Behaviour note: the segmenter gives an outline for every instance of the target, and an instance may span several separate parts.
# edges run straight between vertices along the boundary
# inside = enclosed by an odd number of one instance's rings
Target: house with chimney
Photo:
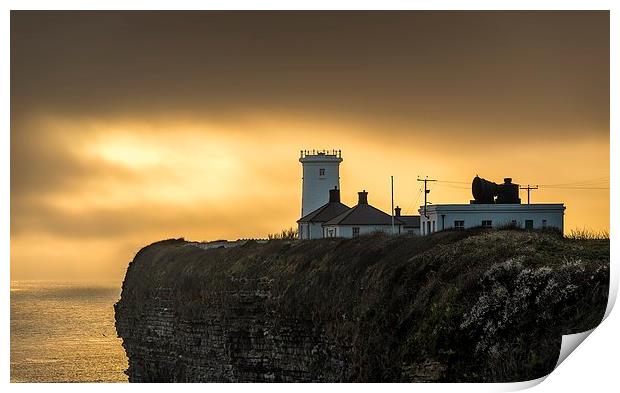
[[[358,203],[351,208],[345,211],[323,224],[323,237],[339,237],[350,238],[377,232],[383,232],[391,234],[401,234],[404,223],[398,217],[393,217],[368,203],[368,193],[364,190],[358,193]]]
[[[298,225],[299,239],[315,239],[324,237],[323,224],[324,224],[333,218],[350,209],[348,206],[340,202],[340,191],[336,185],[334,188],[329,190],[329,198],[328,202],[317,209],[309,213],[297,221]]]

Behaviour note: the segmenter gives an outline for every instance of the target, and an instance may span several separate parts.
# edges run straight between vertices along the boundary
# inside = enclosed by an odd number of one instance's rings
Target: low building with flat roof
[[[556,204],[447,204],[429,205],[425,208],[420,206],[420,226],[421,234],[425,235],[447,229],[464,229],[476,227],[496,228],[506,226],[514,226],[527,229],[555,228],[562,232],[564,228],[564,204],[558,203]]]
[[[555,228],[563,233],[564,227],[564,215],[565,207],[563,203],[544,203],[530,204],[528,199],[528,204],[522,204],[519,195],[519,185],[512,182],[512,178],[505,178],[503,184],[497,184],[476,176],[472,183],[472,192],[474,199],[468,204],[434,204],[419,207],[421,235],[449,229],[464,229],[476,227],[493,228],[512,226],[529,229]]]

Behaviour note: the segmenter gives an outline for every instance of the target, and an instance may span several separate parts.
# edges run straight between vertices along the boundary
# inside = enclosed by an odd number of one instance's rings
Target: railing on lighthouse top
[[[341,150],[331,149],[333,150],[322,149],[324,150],[300,150],[300,158],[305,158],[309,156],[329,156],[339,158],[341,158]]]

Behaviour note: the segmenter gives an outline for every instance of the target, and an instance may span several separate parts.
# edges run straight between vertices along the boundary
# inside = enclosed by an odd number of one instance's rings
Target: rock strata
[[[557,361],[562,335],[594,328],[603,317],[608,289],[609,241],[569,241],[552,232],[476,231],[446,232],[420,238],[371,236],[348,240],[276,241],[260,244],[251,241],[234,248],[203,249],[181,239],[162,241],[143,248],[129,265],[119,302],[115,305],[116,327],[128,357],[130,382],[349,382],[516,381],[537,378],[550,372]]]

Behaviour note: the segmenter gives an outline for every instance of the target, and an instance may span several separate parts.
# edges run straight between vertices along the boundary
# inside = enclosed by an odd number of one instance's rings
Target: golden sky
[[[532,202],[565,202],[567,228],[609,229],[609,17],[607,12],[303,12],[19,12],[11,13],[11,279],[120,279],[137,250],[153,241],[173,237],[202,240],[260,237],[294,225],[300,212],[301,168],[298,159],[300,149],[342,149],[341,184],[343,203],[354,205],[359,189],[369,190],[369,203],[389,212],[389,178],[395,176],[395,198],[406,214],[414,214],[420,201],[418,175],[456,183],[434,183],[429,199],[434,203],[467,203],[472,197],[468,183],[476,174],[497,182],[511,176],[515,183],[549,185],[532,192]]]

